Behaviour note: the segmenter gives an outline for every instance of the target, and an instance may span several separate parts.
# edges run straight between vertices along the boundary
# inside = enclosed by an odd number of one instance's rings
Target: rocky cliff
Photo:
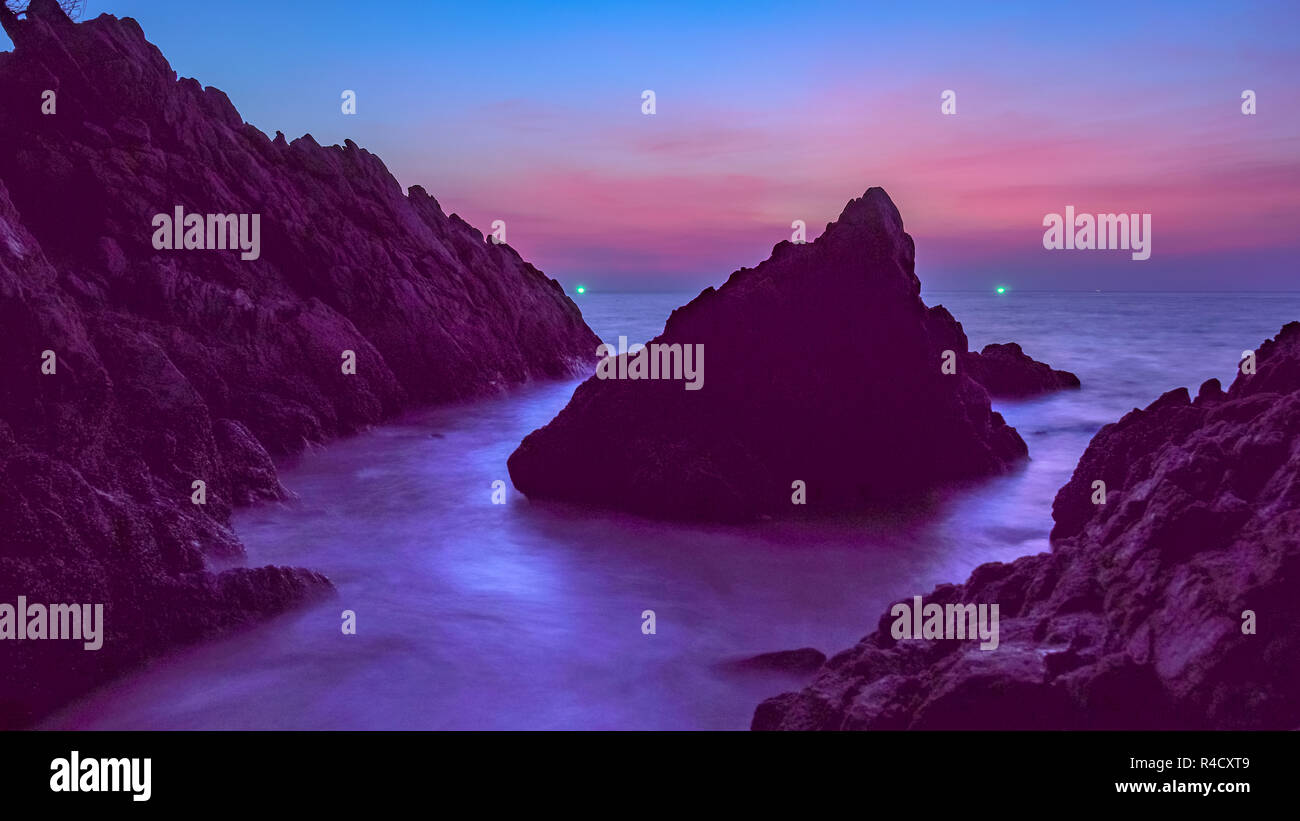
[[[113,674],[172,647],[264,618],[331,589],[328,580],[305,569],[212,569],[242,561],[242,547],[229,526],[232,506],[283,495],[272,459],[380,421],[406,406],[479,395],[534,378],[566,375],[591,364],[598,343],[560,287],[504,245],[494,245],[416,186],[404,194],[378,158],[355,145],[321,147],[308,135],[288,143],[245,124],[223,92],[177,76],[134,20],[105,16],[76,25],[50,0],[34,0],[25,19],[0,12],[15,48],[0,58],[0,602],[104,603],[107,634],[101,651],[85,651],[79,642],[0,640],[0,726],[19,726]],[[156,247],[156,214],[172,215],[179,205],[185,214],[259,216],[257,254],[213,245],[202,229],[172,249]],[[206,483],[204,504],[192,503],[196,480]]]
[[[1255,352],[1253,369],[1244,365],[1226,394],[1215,379],[1204,383],[1193,401],[1186,389],[1174,390],[1098,432],[1053,504],[1052,552],[978,567],[963,585],[941,585],[925,602],[1000,604],[1000,646],[985,651],[972,641],[894,639],[891,614],[882,615],[877,631],[828,661],[809,688],[767,700],[754,713],[755,729],[1016,728],[1290,729],[1300,724],[1300,602],[1294,592],[1300,580],[1300,323],[1290,323]]]
[[[578,388],[568,406],[550,423],[526,437],[508,462],[515,486],[530,497],[595,504],[673,518],[740,519],[805,510],[859,509],[916,496],[944,483],[1005,472],[1028,454],[1021,437],[991,408],[988,393],[960,367],[969,346],[960,326],[942,306],[926,307],[914,269],[914,245],[894,204],[882,189],[874,188],[851,202],[812,244],[781,243],[758,268],[737,270],[720,289],[710,288],[673,314],[651,346],[680,346],[703,360],[695,387],[684,378],[633,379],[592,377]],[[802,482],[807,506],[794,505]]]

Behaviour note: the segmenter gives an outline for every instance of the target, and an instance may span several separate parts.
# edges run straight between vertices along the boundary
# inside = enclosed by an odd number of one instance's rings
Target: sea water
[[[1029,445],[1031,460],[1020,470],[947,495],[929,511],[888,521],[842,520],[726,526],[679,525],[559,505],[533,504],[509,487],[506,505],[491,504],[493,481],[508,481],[506,459],[526,433],[546,423],[565,405],[578,381],[533,384],[502,398],[420,411],[364,434],[314,450],[282,468],[281,479],[298,500],[243,510],[234,519],[252,565],[298,565],[322,571],[337,585],[338,596],[235,636],[179,652],[101,689],[46,721],[45,727],[111,729],[309,729],[746,728],[759,700],[803,684],[797,677],[729,672],[724,663],[761,652],[813,646],[833,655],[871,631],[890,602],[928,593],[938,583],[963,581],[975,566],[1048,550],[1052,500],[1096,430],[1168,390],[1217,377],[1229,384],[1240,355],[1300,316],[1300,294],[1010,293],[926,293],[928,304],[944,303],[962,323],[975,350],[990,342],[1018,341],[1030,356],[1079,374],[1084,388],[1023,402],[994,402]],[[577,297],[588,323],[605,340],[647,341],[691,294],[586,294]],[[356,613],[356,636],[340,631],[343,610]],[[641,632],[644,610],[656,611],[656,634]]]

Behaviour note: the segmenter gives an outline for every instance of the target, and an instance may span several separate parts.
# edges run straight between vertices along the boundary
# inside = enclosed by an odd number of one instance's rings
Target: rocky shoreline
[[[229,526],[233,506],[283,498],[273,459],[363,429],[412,406],[491,394],[532,379],[567,376],[591,366],[597,341],[559,284],[438,205],[419,185],[404,193],[379,158],[351,142],[323,148],[309,134],[291,142],[245,124],[223,92],[177,75],[133,19],[104,16],[74,24],[52,0],[33,0],[23,20],[4,8],[0,20],[16,47],[0,59],[0,328],[0,599],[104,604],[104,647],[86,652],[79,642],[0,641],[0,727],[21,727],[100,682],[184,644],[262,620],[332,592],[328,579],[304,568],[210,569],[242,562],[243,547]],[[257,255],[203,245],[159,250],[152,219],[177,207],[196,215],[259,216],[260,244]]]
[[[341,147],[265,134],[244,121],[223,92],[177,75],[134,20],[109,16],[74,24],[53,0],[33,0],[23,20],[0,5],[0,22],[16,45],[0,59],[0,450],[0,600],[104,605],[97,646],[12,637],[0,618],[0,729],[26,727],[90,689],[181,646],[238,630],[333,595],[330,579],[305,567],[249,567],[230,520],[235,507],[286,499],[275,461],[389,419],[406,408],[490,395],[527,381],[590,372],[599,342],[557,282],[451,213],[418,185],[403,191],[379,158],[349,140]],[[811,647],[731,662],[730,671],[816,676],[805,688],[766,700],[754,711],[753,729],[1270,729],[1300,725],[1300,603],[1291,593],[1300,574],[1300,322],[1257,349],[1226,392],[1212,379],[1194,397],[1181,388],[1099,430],[1053,502],[1052,552],[977,567],[964,583],[941,585],[922,598],[940,607],[995,606],[995,642],[898,635],[893,606],[868,637],[828,659]],[[989,398],[1023,399],[1080,386],[1076,376],[1032,359],[1014,342],[971,351],[961,324],[943,307],[922,302],[913,241],[888,194],[871,187],[810,243],[781,242],[757,268],[743,268],[674,312],[654,344],[693,352],[688,377],[637,378],[629,360],[584,381],[554,420],[525,437],[507,463],[514,486],[534,500],[557,500],[672,519],[729,521],[874,509],[919,498],[944,485],[1015,471],[1029,451]],[[210,243],[223,218],[257,217],[256,252]],[[201,218],[194,245],[179,218],[160,246],[154,217],[185,212]]]
[[[1052,552],[978,567],[963,585],[941,585],[924,598],[931,603],[998,603],[1002,614],[1000,646],[983,652],[974,641],[895,639],[890,612],[882,615],[877,630],[828,661],[807,688],[768,699],[754,711],[753,729],[1272,729],[1300,726],[1300,636],[1290,627],[1300,621],[1300,606],[1292,592],[1300,576],[1300,323],[1290,323],[1245,360],[1228,392],[1209,379],[1192,399],[1186,389],[1175,390],[1098,431],[1053,504]]]

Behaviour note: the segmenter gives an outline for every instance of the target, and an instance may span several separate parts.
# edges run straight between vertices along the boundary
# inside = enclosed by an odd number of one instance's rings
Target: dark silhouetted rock
[[[75,641],[1,641],[0,726],[20,726],[114,674],[180,645],[263,619],[331,591],[329,580],[308,570],[279,568],[210,570],[242,561],[243,549],[229,525],[233,505],[283,497],[272,459],[375,423],[408,406],[496,392],[509,385],[589,367],[598,342],[559,287],[505,245],[494,245],[416,186],[406,196],[378,158],[353,144],[321,148],[309,135],[287,144],[244,123],[223,92],[177,76],[135,21],[107,16],[76,25],[45,0],[22,18],[0,15],[16,49],[0,54],[0,542],[0,602],[104,603],[107,634],[102,650],[86,651]],[[242,261],[238,250],[154,250],[152,216],[178,207],[192,214],[261,214],[260,258]],[[207,504],[191,504],[193,481],[206,481]],[[56,90],[56,114],[40,112],[44,90]],[[341,370],[345,349],[356,353],[356,375]],[[57,356],[54,375],[41,373],[44,350]]]
[[[1017,399],[1030,397],[1063,389],[1080,388],[1080,381],[1076,375],[1067,371],[1057,370],[1024,354],[1019,344],[1015,343],[987,344],[980,353],[970,352],[963,357],[961,365],[969,376],[982,385],[992,397]]]
[[[515,486],[530,497],[594,504],[663,517],[729,520],[801,510],[859,509],[918,496],[944,483],[1003,473],[1028,455],[1022,439],[991,407],[985,390],[963,373],[942,373],[945,350],[955,363],[968,350],[965,334],[944,308],[924,306],[913,264],[914,248],[896,208],[884,191],[876,187],[851,203],[814,243],[776,245],[771,258],[755,268],[736,271],[720,289],[711,288],[672,314],[656,344],[703,345],[702,388],[687,391],[685,379],[587,379],[555,420],[526,437],[507,463]],[[805,481],[807,509],[792,506],[792,482]]]
[[[730,670],[748,672],[810,673],[816,671],[826,661],[826,656],[814,648],[808,647],[800,649],[770,652],[728,663],[725,667]]]
[[[1300,342],[1300,323],[1290,323],[1256,351],[1256,374],[1239,374],[1226,393],[1211,379],[1192,402],[1185,388],[1173,391],[1098,431],[1054,503],[1053,552],[978,567],[963,586],[941,585],[925,601],[1000,604],[998,649],[980,650],[976,641],[894,641],[888,610],[875,631],[856,646],[833,657],[807,689],[765,701],[754,713],[754,729],[1033,728],[1289,729],[1300,725],[1300,613]],[[1243,633],[1246,610],[1255,614],[1254,634]],[[1105,504],[1093,502],[1098,481],[1105,484]]]

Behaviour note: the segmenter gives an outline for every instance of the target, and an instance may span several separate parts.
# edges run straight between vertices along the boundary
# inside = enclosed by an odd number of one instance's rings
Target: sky
[[[917,272],[927,290],[1300,290],[1300,2],[876,3],[655,2],[647,3],[218,2],[87,1],[86,19],[104,12],[135,18],[180,74],[225,91],[246,120],[269,134],[312,135],[324,145],[351,139],[380,156],[402,185],[422,184],[443,206],[486,231],[497,218],[506,222],[507,242],[569,289],[582,282],[589,290],[697,290],[762,261],[803,219],[810,240],[869,186],[886,188],[917,244]],[[1072,205],[1078,213],[1150,213],[1151,257],[1140,262],[1125,251],[1045,250],[1043,219]],[[356,91],[356,115],[341,113],[344,89]],[[1242,114],[1242,91],[1256,92],[1256,114]],[[941,93],[955,91],[956,114],[941,113]],[[642,113],[645,90],[655,92],[655,114]]]

